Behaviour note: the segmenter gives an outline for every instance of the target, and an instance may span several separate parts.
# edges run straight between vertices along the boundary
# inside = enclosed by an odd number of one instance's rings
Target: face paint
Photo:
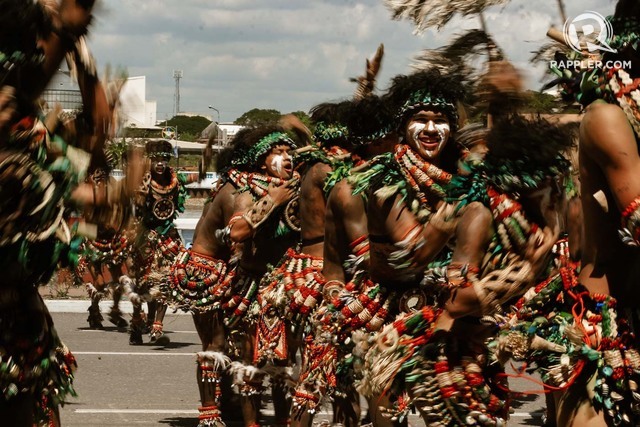
[[[437,131],[439,139],[438,145],[435,150],[427,150],[427,154],[433,156],[440,152],[444,143],[445,142],[450,131],[450,127],[448,123],[439,123],[435,125],[435,130]]]
[[[426,126],[426,125],[427,124],[414,122],[409,127],[410,133],[413,139],[413,141],[417,143],[420,134]]]
[[[282,176],[283,173],[284,155],[280,154],[276,154],[278,155],[274,155],[272,159],[271,164],[272,169],[276,171],[278,175],[278,176]]]

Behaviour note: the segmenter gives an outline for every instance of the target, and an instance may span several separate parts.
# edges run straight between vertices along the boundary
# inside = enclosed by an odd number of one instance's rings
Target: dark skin
[[[353,189],[346,179],[342,179],[332,188],[327,199],[324,222],[323,273],[326,280],[337,280],[344,283],[350,279],[344,269],[343,263],[352,253],[350,243],[363,236],[367,236],[367,218],[364,199],[359,195],[353,195]],[[348,394],[344,397],[334,396],[333,406],[334,411],[333,423],[341,423],[347,427],[359,425],[360,417],[360,407],[358,393],[353,389],[344,391]],[[396,136],[391,136],[366,146],[361,154],[364,159],[368,159],[374,156],[391,150],[397,141]],[[299,418],[292,420],[292,425],[310,426],[314,418],[305,411]],[[368,268],[365,264],[360,268]]]
[[[215,235],[215,231],[225,227],[232,215],[237,190],[232,183],[225,183],[212,201],[205,206],[202,216],[198,222],[191,251],[214,258],[228,261],[230,256],[230,250],[228,246],[219,242]],[[204,313],[193,314],[194,323],[202,344],[202,351],[224,351],[225,341],[225,333],[221,313],[217,311],[208,311]],[[207,385],[201,381],[201,373],[199,365],[197,371],[197,379],[202,406],[210,406],[215,404],[215,396],[212,390],[207,390]]]
[[[325,179],[331,171],[331,166],[324,163],[316,163],[302,176],[300,188],[300,206],[301,236],[303,240],[316,238],[324,235],[326,201],[323,189]],[[323,257],[323,241],[315,244],[303,246],[301,251],[306,254],[318,257]]]
[[[590,291],[612,295],[617,298],[619,307],[638,308],[634,277],[638,277],[638,251],[622,244],[617,235],[622,210],[640,194],[640,158],[634,133],[625,115],[619,106],[597,101],[589,106],[581,123],[579,153],[581,187],[582,191],[582,209],[584,217],[584,234],[582,250],[582,267],[579,279]],[[562,395],[556,395],[558,425],[589,426],[606,426],[602,413],[596,414],[589,400],[594,385],[583,386],[576,385]],[[604,195],[607,212],[593,195]]]
[[[294,233],[290,233],[286,236],[275,238],[267,233],[261,232],[261,227],[254,229],[246,219],[240,218],[231,225],[230,239],[237,243],[244,243],[244,249],[240,260],[239,267],[259,276],[266,274],[268,264],[276,265],[286,250],[295,244],[298,236]],[[283,179],[290,179],[292,175],[292,166],[289,154],[290,148],[287,144],[273,147],[261,163],[260,170],[262,174]],[[259,396],[241,396],[241,405],[245,426],[251,426],[259,421]],[[285,184],[277,187],[273,186],[269,187],[268,194],[273,200],[277,208],[281,208],[294,196],[295,192],[292,186]],[[274,387],[272,391],[276,416],[277,420],[286,419],[289,415],[290,404],[287,400],[285,391],[279,387]],[[245,331],[244,347],[242,353],[243,362],[248,365],[253,365],[253,344],[255,336],[255,328]],[[244,192],[235,197],[234,213],[246,213],[255,203],[251,192]]]

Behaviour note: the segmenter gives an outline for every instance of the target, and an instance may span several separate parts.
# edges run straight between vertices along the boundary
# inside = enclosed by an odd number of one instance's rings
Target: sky
[[[321,102],[349,98],[356,86],[348,80],[364,73],[365,58],[372,56],[380,42],[385,44],[385,54],[377,88],[384,90],[393,76],[410,72],[412,60],[421,50],[438,47],[449,42],[452,36],[479,26],[478,18],[454,19],[439,32],[432,29],[416,36],[413,24],[407,21],[394,21],[382,0],[111,0],[102,2],[95,12],[89,43],[100,68],[109,65],[126,69],[129,76],[145,75],[147,99],[156,101],[158,121],[173,117],[175,93],[174,70],[182,70],[184,76],[180,81],[180,111],[219,118],[210,105],[218,110],[220,121],[231,122],[252,108],[272,108],[284,113],[308,109]],[[529,64],[531,53],[547,41],[546,32],[551,25],[562,26],[556,0],[513,0],[506,6],[491,7],[485,14],[488,30],[509,58],[525,75],[527,88],[539,90],[543,69]],[[567,14],[570,18],[590,9],[605,15],[613,13],[615,3],[611,0],[564,0]]]

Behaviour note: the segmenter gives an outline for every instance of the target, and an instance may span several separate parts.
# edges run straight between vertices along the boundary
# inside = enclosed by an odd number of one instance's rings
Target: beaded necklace
[[[162,185],[155,180],[149,175],[150,183],[150,187],[155,199],[157,194],[160,197],[165,197],[176,189],[178,185],[178,179],[177,175],[175,171],[171,170],[171,179],[169,183],[165,186]]]
[[[401,170],[407,182],[415,192],[421,206],[424,207],[429,206],[427,193],[440,199],[445,198],[446,194],[442,186],[449,183],[453,176],[432,164],[423,160],[407,145],[396,145],[394,158],[401,167]]]
[[[619,68],[612,68],[605,73],[608,80],[608,85],[612,93],[611,94],[615,99],[624,112],[636,135],[640,137],[640,113],[638,105],[640,104],[640,78],[632,79],[628,73],[624,70]]]

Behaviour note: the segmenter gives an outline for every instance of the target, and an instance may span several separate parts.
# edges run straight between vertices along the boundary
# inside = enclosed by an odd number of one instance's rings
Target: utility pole
[[[175,92],[174,99],[175,97],[174,110],[174,117],[178,115],[180,111],[180,99],[179,84],[180,80],[183,76],[183,71],[181,70],[174,70],[173,72],[173,76],[175,80]]]

